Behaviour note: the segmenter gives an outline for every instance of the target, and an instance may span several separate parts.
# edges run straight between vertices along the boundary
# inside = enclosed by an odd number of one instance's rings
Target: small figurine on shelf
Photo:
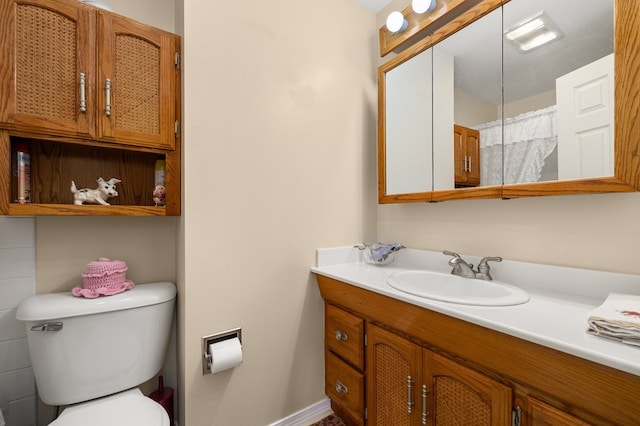
[[[156,207],[159,206],[165,206],[166,191],[165,186],[161,185],[156,185],[153,192],[153,198]]]
[[[106,181],[101,177],[97,179],[98,188],[94,189],[84,188],[79,190],[77,189],[74,181],[73,180],[70,189],[74,197],[74,205],[81,205],[84,203],[95,203],[105,205],[111,205],[105,201],[109,198],[118,196],[115,185],[121,182],[121,180],[114,178],[112,178]]]

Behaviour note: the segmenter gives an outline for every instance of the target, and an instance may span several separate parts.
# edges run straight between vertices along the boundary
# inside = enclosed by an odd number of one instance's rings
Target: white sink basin
[[[387,279],[387,283],[395,289],[406,293],[425,298],[459,304],[485,306],[507,306],[525,303],[530,299],[528,293],[518,287],[499,281],[490,281],[465,278],[454,275],[422,270],[412,270],[393,273]]]

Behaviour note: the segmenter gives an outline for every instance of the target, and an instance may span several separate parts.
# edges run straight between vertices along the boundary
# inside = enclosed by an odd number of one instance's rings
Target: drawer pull
[[[335,337],[336,335],[336,340],[341,341],[346,341],[348,340],[348,336],[347,334],[340,330],[336,330]]]
[[[105,113],[106,117],[111,115],[111,81],[110,79],[106,79],[105,84]]]
[[[413,405],[414,407],[415,403],[413,400],[413,380],[411,376],[407,376],[407,389],[408,393],[407,398],[407,411],[410,415],[412,413]]]
[[[423,425],[427,425],[427,419],[429,414],[427,410],[427,398],[429,391],[429,390],[426,385],[422,384],[422,409],[421,424]]]
[[[79,108],[81,112],[86,112],[86,78],[85,73],[80,73],[79,76],[79,98],[80,104]]]
[[[336,381],[336,392],[341,393],[348,394],[348,389],[344,384],[339,381]]]

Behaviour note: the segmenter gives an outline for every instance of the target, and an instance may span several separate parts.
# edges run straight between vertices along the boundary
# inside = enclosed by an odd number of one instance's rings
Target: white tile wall
[[[24,324],[15,319],[16,308],[22,300],[35,293],[36,277],[35,254],[35,219],[28,217],[0,217],[0,409],[2,409],[7,426],[32,426],[36,424],[36,411],[37,401],[35,384],[29,358]]]

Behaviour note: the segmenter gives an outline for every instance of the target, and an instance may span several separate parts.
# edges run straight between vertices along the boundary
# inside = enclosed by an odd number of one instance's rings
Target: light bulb
[[[386,26],[389,31],[393,33],[405,31],[408,27],[408,23],[400,11],[394,11],[388,15],[386,22]]]
[[[436,0],[412,0],[412,7],[414,12],[420,14],[433,11],[436,7]]]

